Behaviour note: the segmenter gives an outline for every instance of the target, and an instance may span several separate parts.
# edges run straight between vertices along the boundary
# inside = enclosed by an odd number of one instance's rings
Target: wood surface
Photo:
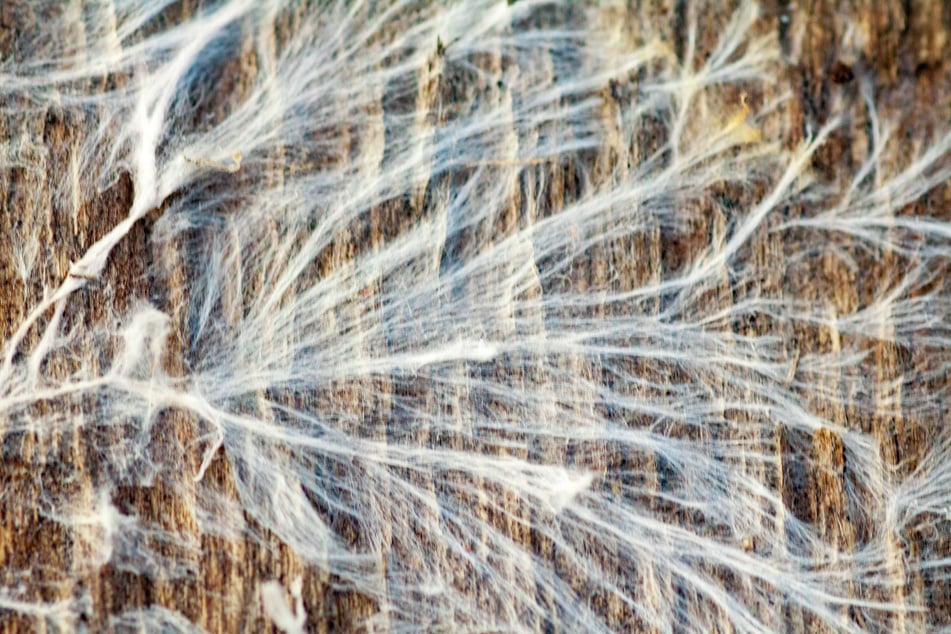
[[[319,567],[304,562],[272,532],[255,530],[230,538],[202,533],[188,497],[205,447],[189,415],[167,410],[154,425],[147,463],[179,467],[163,469],[149,486],[118,487],[111,500],[116,507],[182,536],[181,542],[152,544],[157,550],[191,563],[186,576],[152,576],[110,564],[84,571],[75,568],[83,542],[43,510],[57,492],[95,507],[96,483],[109,478],[111,457],[101,451],[109,428],[84,419],[84,405],[72,403],[75,430],[54,435],[3,431],[11,423],[0,418],[0,588],[25,588],[24,596],[49,606],[81,596],[90,599],[75,625],[95,632],[122,629],[109,617],[139,607],[166,606],[201,628],[212,632],[277,631],[261,610],[260,584],[302,576],[308,631],[388,630],[377,601],[341,587]],[[774,38],[783,55],[772,80],[724,92],[722,98],[738,105],[744,91],[753,111],[783,95],[789,96],[762,124],[761,133],[792,149],[837,113],[849,119],[814,156],[812,171],[822,184],[841,187],[867,156],[870,117],[860,87],[870,86],[882,117],[894,122],[906,145],[883,159],[898,164],[951,121],[951,5],[940,0],[765,0],[755,29]],[[0,169],[0,331],[6,341],[45,293],[69,276],[70,264],[125,217],[135,195],[132,179],[124,174],[102,191],[93,191],[76,170],[76,152],[93,125],[90,115],[64,104],[20,101],[13,97],[0,106],[0,139],[19,154],[20,165]],[[871,340],[862,371],[874,377],[875,393],[865,393],[855,376],[826,377],[830,397],[802,392],[801,399],[819,418],[870,433],[880,444],[883,461],[896,471],[910,474],[949,421],[947,403],[938,398],[930,411],[919,406],[930,394],[949,395],[949,376],[933,370],[950,361],[948,352]],[[87,328],[145,298],[172,318],[165,359],[168,373],[183,372],[190,325],[182,308],[197,289],[196,271],[188,265],[188,235],[158,245],[151,239],[161,208],[152,211],[115,247],[101,276],[69,299],[62,329]],[[839,315],[867,304],[881,286],[910,266],[915,256],[871,251],[845,241],[803,264],[790,261],[792,235],[761,230],[746,245],[762,294],[818,301]],[[854,520],[848,506],[856,483],[837,433],[821,430],[811,436],[779,427],[772,439],[781,469],[761,467],[763,484],[781,496],[788,510],[846,552],[867,540],[870,527]],[[613,125],[637,88],[638,77],[630,75],[602,86],[603,136],[599,150],[581,152],[571,161],[525,166],[509,214],[474,230],[505,236],[524,219],[529,197],[542,202],[532,213],[543,218],[611,178],[620,164],[636,164],[663,142],[664,123],[644,121],[633,139]],[[681,231],[619,237],[567,272],[563,284],[595,289],[610,283],[628,289],[685,266],[730,222],[723,209],[749,207],[765,190],[757,184],[745,188],[725,186],[705,209],[684,209]],[[686,54],[689,24],[698,21],[697,61],[709,53],[734,9],[733,2],[629,1],[591,10],[602,27],[623,42],[664,41],[680,59]],[[911,633],[951,625],[951,584],[939,568],[933,575],[917,572],[875,598],[911,608],[875,624],[863,623],[861,610],[842,615],[856,626]],[[41,24],[61,19],[68,7],[82,15],[85,3],[5,0],[0,7],[0,59],[8,61],[56,36],[83,47],[85,23],[77,18],[72,30],[49,33]],[[444,178],[427,184],[416,199],[396,199],[373,210],[370,223],[335,241],[317,267],[325,273],[390,238],[422,216],[433,195],[454,185]],[[393,101],[381,85],[379,111],[449,112],[498,95],[491,72],[481,75],[450,69],[436,76],[419,67],[416,103]],[[412,383],[380,381],[378,385],[336,385],[303,397],[311,408],[328,407],[385,434],[400,412],[387,394],[412,391]],[[853,334],[836,332],[834,324],[776,328],[767,317],[734,324],[736,333],[780,335],[790,359],[836,350]],[[936,523],[936,534],[896,535],[891,556],[895,575],[904,575],[906,561],[951,556],[947,524]],[[224,109],[250,87],[262,63],[251,46],[242,46],[220,71],[219,92],[210,102]],[[588,597],[609,627],[621,631],[648,629],[629,608],[608,597]],[[902,210],[951,220],[950,182]],[[95,348],[49,359],[45,372],[66,377],[80,363],[103,364],[109,353]],[[202,485],[234,500],[233,474],[222,449],[210,465]],[[2,633],[56,629],[35,614],[0,609]],[[31,235],[44,252],[26,285],[21,278],[14,243]],[[544,540],[501,516],[491,520],[514,540],[544,555]],[[829,628],[795,607],[785,611],[782,627],[789,631],[825,631]],[[188,20],[202,3],[185,0],[169,4],[153,28]],[[707,299],[711,314],[735,301],[727,270],[721,287]],[[300,16],[289,10],[276,19],[277,42],[293,32]],[[553,23],[571,22],[576,7],[566,1],[547,14]],[[341,519],[334,528],[358,545],[370,538]],[[55,400],[35,402],[33,415],[40,419],[64,404]],[[558,632],[559,623],[527,617],[527,629]],[[575,370],[594,381],[605,380],[595,368],[580,362]],[[945,271],[937,271],[931,289],[951,289]],[[348,147],[333,155],[309,157],[317,161],[347,161]],[[241,171],[221,178],[224,187],[241,188]],[[646,462],[640,468],[663,480],[664,465]],[[481,63],[502,77],[503,57]],[[497,366],[517,386],[523,372]],[[711,612],[709,630],[731,628]],[[809,214],[808,202],[787,211],[790,217]],[[319,3],[301,2],[297,12],[319,11]],[[912,412],[885,404],[915,402]],[[36,345],[39,330],[29,333],[25,347]],[[617,456],[604,456],[603,469],[609,470]],[[648,421],[620,420],[623,425],[645,425]],[[630,571],[632,585],[647,582]],[[444,44],[432,42],[434,60]],[[386,143],[384,137],[351,141]]]

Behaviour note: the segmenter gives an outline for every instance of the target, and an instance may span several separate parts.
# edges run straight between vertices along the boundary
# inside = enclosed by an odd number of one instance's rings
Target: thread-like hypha
[[[26,224],[6,238],[28,304],[4,343],[0,383],[3,435],[28,431],[42,442],[77,433],[97,460],[87,486],[44,487],[37,512],[61,525],[75,545],[69,578],[107,566],[162,579],[193,574],[201,537],[273,533],[305,564],[377,602],[370,625],[411,632],[420,629],[602,631],[629,627],[756,630],[785,628],[791,609],[838,630],[887,629],[916,610],[905,577],[945,578],[951,560],[939,547],[907,551],[906,535],[947,534],[951,471],[938,394],[919,394],[908,384],[942,375],[951,337],[946,269],[951,226],[941,217],[901,213],[951,176],[951,135],[938,132],[910,150],[877,111],[874,89],[862,80],[871,133],[867,156],[847,183],[831,183],[811,172],[815,153],[850,119],[834,117],[792,146],[770,135],[789,95],[748,105],[744,91],[770,95],[780,58],[775,41],[761,32],[755,5],[740,6],[708,58],[695,62],[699,25],[689,26],[681,57],[660,40],[623,39],[600,22],[598,3],[389,1],[314,3],[223,0],[180,20],[171,2],[68,3],[39,26],[44,35],[77,28],[83,35],[31,39],[0,64],[4,117],[23,122],[53,107],[72,114],[82,132],[58,189],[26,215],[41,217],[44,205],[96,215],[96,201],[127,177],[134,192],[129,207],[55,277],[56,247]],[[850,540],[790,507],[788,464],[806,473],[848,468],[840,489]],[[810,278],[831,261],[849,267],[860,257],[904,262],[847,311],[811,292]],[[101,279],[113,252],[145,222],[153,252],[177,255],[140,263],[147,284],[180,289],[163,297],[141,292],[120,303]],[[117,490],[160,480],[189,501],[195,530],[177,530],[116,508]],[[29,598],[27,570],[7,570],[0,607],[68,628],[91,608],[86,595],[51,603]],[[892,415],[920,421],[931,441],[914,469],[895,469],[865,420]],[[299,581],[289,602],[282,585],[261,579],[263,611],[281,629],[299,632],[309,624]],[[10,127],[3,168],[45,172],[49,149]],[[113,616],[111,625],[188,631],[193,625],[170,605]],[[163,453],[155,423],[173,413],[185,421],[189,476]],[[887,343],[921,358],[919,376],[882,377],[872,357]],[[103,315],[88,328],[69,319],[81,296],[103,304]],[[222,460],[234,485],[232,496],[208,479]],[[794,335],[817,331],[828,345],[795,346]],[[687,239],[697,222],[713,228],[701,243]],[[629,150],[648,133],[650,152]],[[777,252],[753,248],[773,239]]]

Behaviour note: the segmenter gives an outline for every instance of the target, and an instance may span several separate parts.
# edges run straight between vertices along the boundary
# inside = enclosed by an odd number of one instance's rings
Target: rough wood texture
[[[345,587],[248,516],[248,530],[229,536],[204,534],[193,496],[220,493],[222,508],[239,498],[226,448],[218,451],[199,486],[192,480],[211,444],[194,415],[168,408],[156,416],[146,456],[126,459],[157,471],[148,484],[116,486],[110,501],[120,513],[160,527],[176,541],[139,534],[154,552],[187,568],[173,575],[158,562],[90,565],[74,527],[58,520],[50,501],[63,500],[74,517],[97,507],[100,484],[113,478],[113,428],[95,419],[96,403],[41,398],[17,416],[45,420],[61,409],[73,427],[52,435],[15,426],[5,411],[0,420],[0,585],[6,597],[47,606],[48,615],[0,603],[0,632],[54,630],[55,610],[81,614],[72,625],[98,631],[159,627],[161,620],[122,623],[109,617],[152,606],[166,607],[207,631],[277,631],[261,608],[261,583],[277,578],[287,587],[300,575],[308,631],[389,630],[378,601]],[[785,1],[764,1],[754,30],[773,37],[783,56],[772,81],[730,86],[709,97],[709,122],[747,99],[753,112],[788,94],[759,124],[759,134],[790,150],[821,128],[833,114],[847,117],[814,156],[810,172],[825,186],[844,188],[869,155],[871,127],[863,86],[904,142],[889,146],[882,165],[902,165],[951,120],[951,6],[939,0]],[[128,215],[136,190],[128,173],[96,188],[81,172],[81,143],[99,126],[94,114],[51,96],[45,101],[8,98],[0,115],[0,135],[6,147],[0,177],[0,329],[6,342],[44,295],[68,277],[71,264]],[[780,336],[805,408],[824,421],[872,434],[890,471],[911,476],[947,424],[949,349],[888,342],[889,317],[870,338],[838,330],[834,318],[813,325],[776,323],[765,313],[732,323],[737,335]],[[115,247],[101,276],[68,298],[61,330],[88,329],[146,299],[171,318],[163,364],[169,376],[185,374],[193,326],[185,307],[202,282],[188,255],[190,244],[207,238],[200,226],[158,244],[151,237],[164,208],[151,210]],[[606,82],[601,91],[601,146],[566,159],[499,173],[514,180],[512,204],[466,231],[475,245],[502,239],[638,166],[665,142],[669,122],[641,120],[632,139],[624,118],[643,78],[632,74]],[[772,437],[746,438],[740,425],[735,439],[774,446],[778,466],[736,460],[731,468],[754,474],[824,540],[848,554],[873,537],[854,505],[871,495],[850,464],[841,436],[827,428],[811,434],[777,425]],[[746,278],[759,285],[741,291],[826,305],[831,318],[873,304],[880,289],[915,265],[915,254],[884,252],[845,240],[813,245],[818,256],[793,261],[803,238],[761,227],[745,246]],[[288,175],[348,161],[368,151],[388,160],[387,116],[419,113],[419,125],[437,127],[480,103],[512,99],[503,81],[512,58],[503,52],[469,66],[446,62],[443,42],[433,42],[430,65],[418,68],[414,87],[370,86],[379,127],[327,134],[348,141],[345,147],[315,146],[308,156],[291,155],[275,145],[266,159]],[[684,201],[681,226],[616,237],[594,246],[560,277],[565,288],[630,290],[681,270],[735,227],[731,210],[748,208],[767,192],[766,184],[725,184],[703,201]],[[842,626],[910,633],[951,624],[951,591],[946,566],[905,576],[910,561],[951,557],[948,523],[937,517],[913,534],[892,536],[890,562],[897,583],[876,592],[855,579],[855,597],[906,606],[869,623],[863,610],[843,605]],[[451,412],[470,398],[464,385],[435,387],[427,379],[379,378],[328,385],[313,393],[274,396],[307,410],[332,411],[342,425],[364,426],[361,433],[387,440],[394,420],[422,412]],[[689,25],[699,22],[694,60],[707,58],[735,8],[732,3],[644,2],[630,0],[584,13],[623,50],[659,38],[682,60],[690,54]],[[385,244],[428,215],[435,204],[456,186],[451,175],[420,176],[414,193],[374,207],[367,222],[340,232],[313,266],[313,276],[325,276]],[[50,47],[43,23],[72,25],[54,34],[82,52],[89,22],[109,13],[108,3],[4,1],[0,10],[0,55],[9,69],[21,55]],[[267,63],[247,32],[214,69],[216,92],[198,97],[203,109],[227,111],[247,95]],[[557,558],[559,550],[547,535],[533,532],[527,509],[487,483],[484,521],[537,556]],[[678,591],[679,580],[614,569],[640,600],[676,616],[697,598]],[[107,363],[120,341],[115,337],[49,356],[41,371],[60,379]],[[605,474],[623,466],[644,475],[638,486],[660,491],[678,474],[658,457],[605,454],[597,458]],[[390,552],[391,526],[361,526],[327,512],[329,525],[353,544],[388,557],[420,557],[428,554]],[[582,579],[575,592],[614,630],[654,629],[614,596],[589,594]],[[778,597],[755,615],[765,623],[795,631],[825,631],[834,627]],[[251,278],[235,256],[234,285],[222,302],[220,319],[237,319],[264,280]],[[811,355],[833,353],[861,345],[870,353],[860,365],[821,375],[797,364]],[[951,220],[951,184],[945,183],[900,212]],[[274,50],[279,50],[318,3],[302,3],[275,18]],[[720,284],[703,299],[711,316],[740,300],[729,267],[723,267]],[[513,387],[538,380],[532,367],[510,361],[481,368]],[[679,380],[676,365],[630,359],[632,376],[650,376],[661,385]],[[202,3],[174,2],[149,24],[156,32],[193,16]],[[595,384],[617,380],[585,358],[562,368]],[[537,13],[533,19],[569,25],[583,9],[568,2]],[[558,631],[558,618],[525,614],[526,629]],[[737,626],[711,606],[704,629],[728,631]],[[499,420],[520,416],[502,399],[480,405]],[[731,594],[755,596],[755,580],[723,580]],[[243,172],[215,175],[220,189],[242,189]],[[542,452],[566,460],[584,448],[553,444]],[[619,411],[616,423],[644,429],[653,421]],[[938,270],[926,291],[951,293],[944,270]],[[446,260],[468,253],[466,239],[444,245]],[[27,272],[19,249],[27,242],[41,251]],[[774,223],[811,214],[805,198]],[[526,578],[524,588],[546,607],[546,589]],[[671,423],[667,435],[690,438],[699,430]],[[756,415],[724,406],[724,416],[741,422]],[[549,50],[536,52],[538,67],[555,67]],[[21,347],[37,346],[43,329],[33,328]],[[340,323],[365,304],[340,305]],[[682,524],[703,521],[672,505]],[[382,337],[360,342],[368,350],[389,345]],[[417,482],[437,500],[440,482]],[[751,554],[765,546],[752,537],[742,546]],[[383,290],[380,284],[365,288],[367,302]],[[414,522],[439,522],[422,508]],[[101,81],[120,87],[128,78],[113,75]],[[553,290],[541,284],[527,292],[542,295]],[[689,124],[703,134],[703,114]],[[756,400],[755,376],[750,374],[750,399]],[[201,109],[194,120],[219,115]],[[660,388],[630,385],[631,393]],[[499,609],[488,597],[484,609]]]

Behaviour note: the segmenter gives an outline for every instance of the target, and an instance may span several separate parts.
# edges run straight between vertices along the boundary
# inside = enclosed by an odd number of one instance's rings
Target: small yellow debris
[[[231,173],[236,173],[240,169],[243,156],[241,152],[234,152],[231,156],[233,163],[231,166],[212,159],[202,158],[193,159],[183,154],[184,160],[197,166],[210,168]]]
[[[740,95],[741,105],[741,110],[734,117],[730,119],[726,126],[725,133],[733,136],[736,140],[737,144],[754,143],[758,142],[762,139],[761,131],[757,128],[747,123],[747,119],[750,112],[750,108],[747,101],[747,95],[745,92]]]

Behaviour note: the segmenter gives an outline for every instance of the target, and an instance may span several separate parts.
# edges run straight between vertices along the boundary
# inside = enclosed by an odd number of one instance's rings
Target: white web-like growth
[[[951,465],[938,394],[922,395],[908,385],[942,376],[951,345],[949,293],[940,276],[947,269],[951,225],[940,214],[909,216],[900,212],[951,177],[951,132],[906,150],[899,171],[882,167],[900,141],[878,117],[872,89],[862,84],[872,135],[867,159],[842,188],[816,182],[810,166],[816,151],[848,120],[834,119],[791,150],[759,129],[784,106],[781,98],[751,115],[734,91],[769,85],[779,58],[774,41],[756,36],[757,7],[744,4],[721,32],[719,46],[702,65],[682,62],[660,41],[632,43],[604,36],[594,7],[544,2],[333,2],[298,12],[293,2],[224,0],[178,23],[162,17],[170,2],[72,3],[59,20],[84,24],[83,46],[35,43],[33,56],[0,62],[0,91],[17,96],[26,116],[52,103],[86,113],[74,174],[55,195],[79,200],[129,175],[135,192],[128,214],[73,262],[66,277],[37,295],[4,345],[0,378],[2,434],[86,434],[103,465],[86,490],[41,490],[41,514],[65,527],[76,544],[70,578],[107,565],[162,579],[194,574],[201,534],[236,539],[264,529],[278,537],[300,561],[378,602],[370,627],[493,631],[557,627],[572,631],[611,631],[628,619],[660,630],[781,629],[793,607],[836,629],[887,628],[910,609],[901,597],[909,574],[945,578],[951,559],[938,548],[901,558],[902,536],[927,527],[948,534]],[[180,304],[140,297],[89,329],[65,324],[76,297],[106,293],[100,282],[112,251],[145,221],[155,248],[176,254],[188,279]],[[801,292],[802,280],[780,289],[766,283],[752,243],[774,235],[783,243],[787,278],[863,250],[906,258],[909,264],[868,301],[843,314]],[[808,468],[810,443],[821,433],[837,437],[850,475],[843,493],[851,524],[865,528],[852,547],[827,539],[821,526],[798,518],[783,497],[780,440]],[[176,531],[119,510],[112,500],[118,487],[147,486],[184,467],[161,461],[153,426],[173,412],[192,430],[188,477],[165,478],[191,505],[195,529]],[[677,267],[634,261],[642,280],[613,271],[623,244],[681,233],[690,213],[725,187],[738,187],[753,204],[717,207],[726,220]],[[858,418],[899,413],[931,424],[929,453],[907,473],[884,462],[879,437],[818,413],[849,404]],[[69,629],[89,607],[87,598],[42,603],[15,583],[0,589],[0,607]],[[870,349],[881,343],[900,345],[925,359],[918,375],[894,383],[870,373]],[[593,157],[616,136],[624,148],[649,122],[658,136],[654,152],[619,162],[595,179]],[[264,583],[264,613],[289,632],[306,627],[299,584],[288,602],[281,585]],[[8,238],[21,282],[30,288],[49,254],[33,230]],[[188,631],[194,624],[166,606],[114,616],[112,627]],[[11,138],[0,168],[42,167],[45,155],[26,139]],[[794,353],[788,338],[797,328],[834,331],[834,345]],[[230,497],[207,481],[215,460],[227,461],[237,496]],[[613,110],[606,107],[606,86],[637,76],[630,98]],[[258,64],[246,85],[231,85],[229,63],[242,54]],[[165,279],[168,264],[157,258],[147,266],[149,280]],[[554,182],[563,167],[577,173],[577,185]],[[752,318],[770,324],[765,332],[735,326]],[[558,205],[547,200],[553,187],[571,190]]]

